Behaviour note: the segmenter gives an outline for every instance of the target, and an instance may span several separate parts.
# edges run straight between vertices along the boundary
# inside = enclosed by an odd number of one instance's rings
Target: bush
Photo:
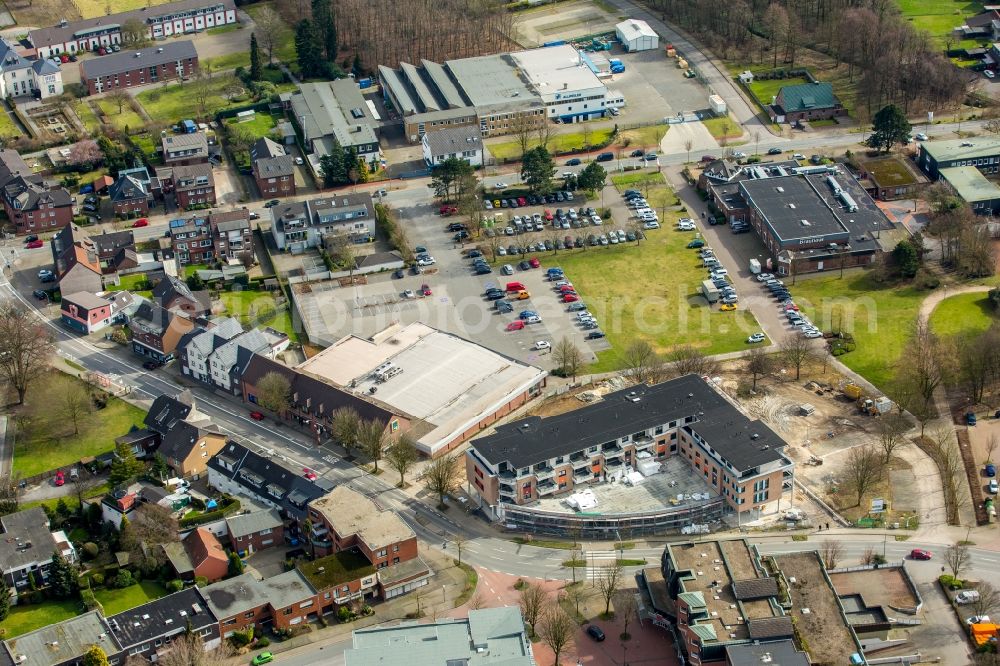
[[[115,579],[115,587],[120,588],[126,588],[136,583],[130,571],[126,569],[121,569]]]
[[[103,614],[103,609],[101,605],[97,600],[92,590],[88,589],[82,589],[80,592],[80,597],[83,604],[87,611],[96,610],[100,610]]]
[[[337,611],[338,620],[342,623],[350,622],[352,614],[348,607],[344,606],[340,606]]]
[[[174,579],[166,583],[166,589],[170,592],[177,592],[183,589],[183,581],[178,579]]]
[[[199,587],[204,587],[208,585],[208,579],[203,576],[197,576],[195,579],[195,584]]]
[[[962,580],[955,577],[949,574],[944,574],[939,577],[939,583],[947,589],[956,590],[960,589],[964,586]]]
[[[93,586],[102,586],[105,582],[105,575],[99,572],[91,573],[90,579]]]
[[[270,639],[265,636],[257,640],[256,644],[256,648],[264,648],[270,646]]]
[[[93,542],[86,542],[82,548],[83,554],[86,559],[92,559],[96,557],[99,553],[99,548],[97,544]]]

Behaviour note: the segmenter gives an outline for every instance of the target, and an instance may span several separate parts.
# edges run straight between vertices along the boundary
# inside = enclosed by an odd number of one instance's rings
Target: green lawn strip
[[[677,215],[669,211],[661,223],[664,229],[646,231],[646,240],[638,244],[632,243],[559,252],[557,256],[545,255],[543,263],[561,266],[601,326],[613,348],[598,353],[598,362],[587,367],[587,372],[599,373],[617,369],[620,362],[619,354],[634,340],[645,340],[660,352],[664,353],[679,345],[692,345],[707,354],[719,354],[746,349],[746,336],[761,329],[752,314],[741,309],[734,312],[723,312],[707,305],[700,293],[701,283],[708,277],[695,252],[685,247],[695,234],[671,230]]]
[[[751,90],[760,102],[765,105],[771,104],[772,98],[778,95],[782,87],[807,83],[809,81],[803,77],[791,77],[783,79],[771,79],[767,80],[755,79],[749,86]]]
[[[206,34],[214,35],[223,34],[237,30],[243,29],[243,25],[236,23],[231,24],[227,24],[225,25],[207,29]]]
[[[624,567],[643,566],[647,563],[646,559],[642,558],[637,559],[620,559],[616,560],[617,564]]]
[[[619,143],[630,146],[647,147],[658,150],[659,142],[669,129],[669,125],[662,124],[620,131]]]
[[[733,139],[741,137],[743,133],[742,128],[737,120],[728,115],[723,117],[703,119],[702,123],[715,139]]]
[[[132,425],[142,426],[145,412],[120,400],[111,398],[104,409],[95,411],[82,422],[80,435],[74,435],[70,424],[61,423],[53,417],[47,428],[49,432],[39,435],[36,427],[15,442],[13,470],[22,476],[31,476],[50,470],[72,465],[82,458],[95,456],[112,450],[115,438],[127,433]],[[37,396],[37,400],[44,401],[44,396]],[[29,402],[33,398],[29,392]]]
[[[855,350],[839,357],[842,362],[883,390],[887,390],[892,379],[895,363],[900,358],[921,302],[929,293],[907,286],[886,286],[875,283],[866,272],[847,273],[842,280],[838,273],[806,278],[798,278],[790,288],[798,305],[824,332],[839,329],[853,334],[857,345]],[[785,283],[791,285],[790,279],[784,278]]]
[[[225,306],[227,314],[240,320],[245,327],[269,327],[287,334],[291,341],[298,341],[298,334],[293,323],[287,304],[279,309],[275,307],[275,300],[271,292],[261,291],[244,290],[244,291],[220,292],[219,297]]]
[[[576,559],[570,559],[562,562],[562,566],[566,568],[579,568],[586,567],[588,564],[586,560]]]
[[[549,540],[529,539],[521,537],[517,537],[512,540],[521,545],[529,545],[544,548],[570,550],[579,547],[572,542]]]
[[[201,107],[191,83],[181,83],[145,90],[136,97],[153,120],[166,123],[173,123],[186,118],[201,117]],[[231,101],[222,96],[222,92],[234,78],[231,74],[221,74],[214,77],[212,86],[213,92],[206,101],[205,106],[206,115],[212,115],[218,111],[231,107],[244,106],[249,102],[246,98],[239,97]]]
[[[35,605],[23,605],[11,606],[9,616],[0,623],[0,628],[4,629],[5,633],[4,638],[9,639],[41,628],[47,625],[57,623],[77,616],[80,612],[81,604],[79,600],[48,600],[43,603]]]
[[[161,146],[160,136],[154,137],[148,133],[131,137],[132,142],[143,154],[148,162],[154,166],[163,164],[162,155],[158,152]]]
[[[612,183],[621,191],[628,189],[635,189],[643,193],[651,208],[662,213],[665,206],[672,206],[679,202],[673,190],[666,183],[662,173],[655,171],[637,171],[611,176]]]
[[[121,275],[119,278],[120,284],[106,286],[109,291],[121,290],[136,291],[138,287],[147,281],[147,276],[143,273],[136,273],[138,274]]]
[[[212,71],[217,72],[234,69],[238,67],[248,68],[250,64],[249,50],[235,52],[212,58],[206,59],[207,66],[210,66]]]
[[[457,560],[454,560],[455,564],[465,573],[465,584],[462,592],[455,600],[454,605],[457,607],[462,605],[469,601],[475,592],[478,582],[478,573],[474,568],[464,563],[459,564]]]
[[[944,47],[946,39],[951,33],[955,27],[962,25],[966,19],[981,12],[984,3],[975,1],[963,0],[897,0],[901,14],[919,31],[925,31],[940,44]]]
[[[208,270],[211,268],[206,264],[191,264],[184,266],[184,277],[186,278],[195,275],[198,271],[203,270]]]
[[[603,144],[609,140],[613,132],[613,128],[604,128],[602,129],[595,129],[586,133],[582,132],[574,132],[552,135],[549,140],[547,146],[551,154],[583,151]],[[487,144],[487,149],[497,159],[521,159],[521,147],[518,141],[502,141],[497,143]],[[538,145],[538,140],[533,138],[527,147],[530,149]]]
[[[7,137],[18,137],[23,135],[23,134],[6,111],[0,113],[0,136]]]
[[[145,124],[142,118],[126,104],[122,106],[120,112],[118,104],[108,99],[99,98],[95,100],[103,115],[107,117],[109,122],[119,130],[123,130],[127,127],[131,130],[142,128]]]
[[[166,595],[167,591],[157,582],[143,580],[137,584],[121,589],[98,588],[93,590],[97,600],[103,607],[105,616],[110,616],[141,605]]]
[[[256,138],[268,137],[270,133],[277,125],[277,119],[267,113],[263,113],[257,112],[253,120],[241,122],[235,118],[228,119],[227,122],[230,126],[240,126],[250,131]]]
[[[993,324],[1000,320],[990,302],[986,292],[955,295],[945,299],[939,303],[931,315],[930,320],[931,327],[934,332],[943,337],[947,337],[965,333],[977,333],[985,331]]]

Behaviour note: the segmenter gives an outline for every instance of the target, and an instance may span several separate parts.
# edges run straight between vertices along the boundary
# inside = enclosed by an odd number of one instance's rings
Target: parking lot
[[[662,49],[626,53],[616,46],[613,57],[620,58],[625,65],[625,72],[615,75],[607,81],[608,88],[622,93],[627,101],[617,119],[619,123],[648,122],[708,108],[708,89],[696,78],[688,79],[683,76],[683,71],[676,66],[676,61],[666,57]]]

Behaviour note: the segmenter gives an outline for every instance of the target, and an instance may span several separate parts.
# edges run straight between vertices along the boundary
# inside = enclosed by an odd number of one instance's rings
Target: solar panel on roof
[[[169,225],[170,228],[177,228],[185,226],[187,221],[183,219],[170,220]]]

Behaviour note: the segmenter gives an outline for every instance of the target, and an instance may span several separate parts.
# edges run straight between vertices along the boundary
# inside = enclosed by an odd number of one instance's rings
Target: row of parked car
[[[546,278],[552,285],[553,290],[560,302],[567,304],[567,311],[575,313],[575,324],[586,331],[585,339],[592,340],[604,338],[605,334],[600,329],[596,317],[589,312],[584,302],[580,298],[573,285],[565,276],[562,269],[558,267],[553,267],[546,270]]]
[[[773,298],[777,300],[778,304],[792,328],[799,331],[804,337],[812,339],[824,337],[822,333],[809,319],[806,315],[800,312],[799,308],[795,303],[789,290],[783,282],[770,273],[759,273],[756,278],[765,289],[769,290]]]
[[[719,291],[720,311],[733,311],[737,309],[739,298],[735,288],[728,278],[728,270],[723,266],[710,247],[704,246],[699,248],[699,256],[704,266],[708,271],[708,278]]]
[[[649,205],[645,198],[639,191],[630,189],[623,192],[623,197],[627,206],[633,210],[633,216],[643,222],[645,228],[659,228],[659,219],[657,213]]]
[[[543,195],[530,195],[518,197],[502,198],[498,197],[493,199],[487,198],[484,201],[484,209],[491,210],[505,208],[516,208],[534,205],[540,205],[574,201],[574,197],[573,193],[569,191],[558,191],[551,194]],[[497,183],[497,189],[506,189],[506,184],[502,183]]]

